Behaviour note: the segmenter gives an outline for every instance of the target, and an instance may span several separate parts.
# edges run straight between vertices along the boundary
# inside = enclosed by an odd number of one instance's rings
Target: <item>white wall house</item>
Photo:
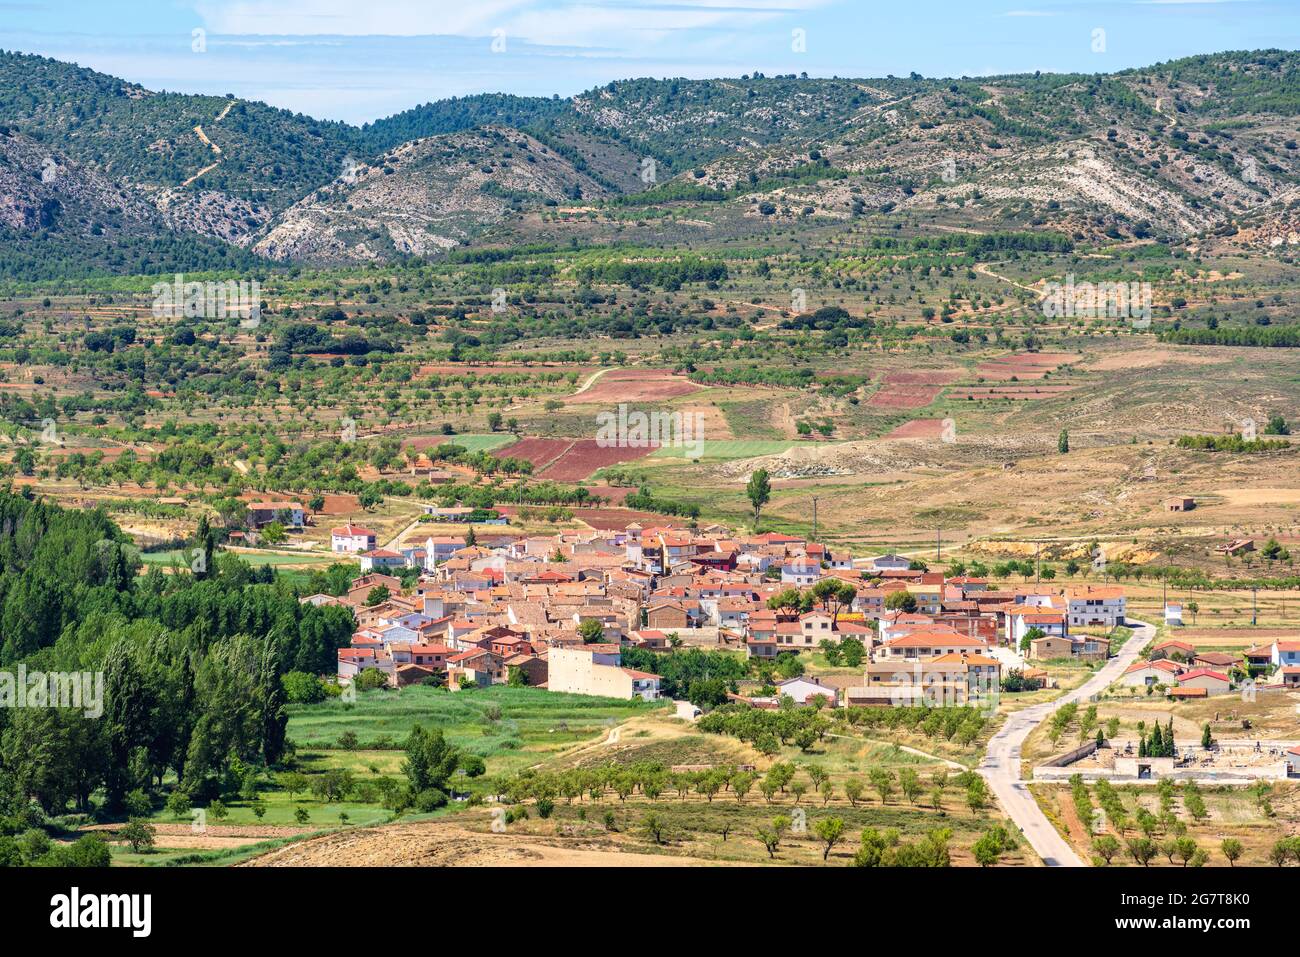
[[[1068,613],[1068,622],[1069,626],[1088,627],[1112,627],[1125,624],[1126,600],[1122,589],[1115,587],[1102,587],[1098,586],[1067,591]]]
[[[1290,641],[1275,641],[1272,647],[1271,662],[1278,667],[1289,667],[1300,666],[1300,639]]]
[[[837,689],[823,685],[814,680],[802,677],[797,677],[778,683],[776,687],[778,697],[787,695],[799,705],[804,705],[810,702],[812,698],[819,696],[825,698],[828,705],[834,707],[837,703]]]
[[[819,564],[806,561],[794,561],[783,565],[781,571],[781,584],[786,585],[793,585],[803,587],[813,585],[821,576],[821,569]]]
[[[376,546],[376,533],[366,527],[350,524],[331,529],[331,550],[336,553],[360,553],[373,550]]]
[[[383,571],[405,567],[406,563],[405,557],[399,553],[382,549],[375,549],[361,555],[360,564],[362,572]]]
[[[1028,608],[1024,611],[1010,611],[1006,612],[1007,636],[1008,644],[1014,649],[1019,647],[1021,641],[1027,632],[1035,628],[1040,629],[1046,636],[1065,637],[1068,631],[1064,614],[1040,610],[1036,608]]]

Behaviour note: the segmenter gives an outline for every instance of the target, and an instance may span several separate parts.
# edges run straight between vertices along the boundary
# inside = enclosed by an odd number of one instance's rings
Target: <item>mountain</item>
[[[1034,74],[972,78],[818,79],[792,75],[699,80],[623,79],[566,99],[486,94],[427,103],[359,128],[227,97],[153,92],[94,71],[42,57],[0,52],[0,122],[10,134],[4,155],[11,171],[0,183],[0,223],[19,248],[55,237],[66,252],[84,244],[89,261],[106,262],[103,246],[147,236],[197,243],[205,263],[219,247],[234,261],[246,250],[273,260],[328,264],[431,256],[456,245],[543,240],[624,240],[629,220],[649,242],[707,242],[760,236],[775,224],[789,230],[834,229],[861,219],[877,228],[1053,228],[1082,240],[1158,238],[1177,243],[1212,234],[1268,249],[1293,245],[1300,131],[1300,55],[1282,50],[1198,56],[1109,75]],[[31,177],[46,153],[68,171],[60,197]]]
[[[601,199],[609,194],[607,189],[550,148],[520,131],[493,126],[419,139],[397,146],[314,192],[283,213],[253,250],[271,259],[337,263],[384,260],[402,256],[428,256],[459,245],[519,210],[541,205]]]
[[[213,238],[175,229],[166,211],[158,209],[139,192],[8,127],[0,125],[0,275],[32,280],[84,274],[87,270],[138,273],[172,269],[218,269],[252,265],[252,256]]]
[[[12,129],[0,129],[0,227],[22,232],[55,231],[81,236],[141,233],[162,226],[162,219],[157,210],[131,190],[113,181],[94,168],[88,168]]]

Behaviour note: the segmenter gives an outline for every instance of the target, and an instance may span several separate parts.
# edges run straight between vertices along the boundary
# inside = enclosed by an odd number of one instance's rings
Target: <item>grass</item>
[[[272,552],[258,552],[250,551],[236,553],[240,559],[255,567],[267,565],[275,566],[320,563],[333,563],[339,561],[339,557],[333,554],[325,555],[306,552],[290,555]],[[178,564],[184,568],[188,568],[193,556],[190,551],[182,549],[141,553],[141,560],[147,564],[168,567]]]
[[[455,435],[448,438],[448,443],[465,448],[468,452],[489,451],[504,447],[515,442],[519,437],[511,433],[490,433],[486,434],[467,434]]]
[[[499,686],[483,690],[455,692],[412,685],[399,691],[363,691],[354,705],[335,701],[289,707],[288,737],[303,751],[335,749],[333,757],[351,756],[343,766],[365,767],[364,751],[345,752],[336,747],[341,733],[350,730],[356,734],[363,749],[386,737],[397,748],[415,725],[441,729],[451,743],[485,759],[489,773],[514,772],[582,742],[598,737],[623,720],[663,708],[643,702],[560,694],[538,689]]]
[[[706,440],[701,443],[701,453],[698,457],[702,459],[735,459],[784,453],[797,443],[789,440]],[[696,457],[694,448],[664,446],[651,453],[650,458],[676,458],[683,459]]]
[[[538,689],[504,687],[455,693],[415,685],[398,691],[363,691],[354,705],[333,700],[311,705],[289,705],[288,736],[297,748],[297,771],[311,780],[328,770],[350,770],[358,787],[402,778],[402,742],[415,725],[440,728],[451,743],[484,758],[490,774],[517,772],[587,741],[599,740],[614,726],[633,716],[656,714],[664,709],[647,703],[553,693]],[[213,837],[221,837],[224,827],[275,827],[306,831],[343,826],[339,815],[346,814],[348,826],[370,826],[391,821],[395,815],[378,804],[360,800],[356,789],[347,800],[325,802],[306,791],[291,795],[281,787],[279,774],[260,782],[257,801],[227,797],[225,818],[206,817]],[[160,865],[199,854],[212,858],[212,863],[233,863],[224,856],[255,844],[265,850],[278,845],[253,835],[239,848],[168,848],[168,834],[158,834],[156,851],[140,855],[115,847],[115,861],[125,864]],[[160,805],[147,818],[155,824],[188,827],[193,818],[190,813],[179,818]],[[337,743],[344,730],[356,733],[362,746],[347,750]],[[306,825],[297,822],[297,811],[304,808],[310,816]],[[264,810],[261,819],[254,812],[255,806]]]
[[[165,838],[150,851],[136,853],[126,846],[112,845],[112,866],[164,867],[177,866],[231,866],[310,835],[303,835],[299,837],[262,841],[238,847],[199,851],[189,848],[170,848],[165,846]]]

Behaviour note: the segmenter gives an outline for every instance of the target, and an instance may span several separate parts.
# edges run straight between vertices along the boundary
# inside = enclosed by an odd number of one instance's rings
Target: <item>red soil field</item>
[[[555,481],[580,481],[601,468],[639,459],[656,450],[652,447],[639,448],[601,447],[595,439],[576,440],[559,458],[540,472],[540,477]]]
[[[943,420],[936,418],[926,418],[913,420],[903,424],[881,437],[887,440],[893,439],[916,438],[939,439],[943,432]]]
[[[978,400],[983,399],[999,399],[1026,400],[1043,399],[1071,391],[1077,387],[1069,385],[1034,385],[1032,386],[1007,386],[962,388],[950,393],[950,398],[965,400],[971,398]]]
[[[620,503],[624,501],[628,495],[633,493],[636,489],[629,487],[622,487],[599,485],[589,486],[590,494],[614,503]]]
[[[956,379],[959,375],[958,370],[928,370],[916,372],[896,372],[887,374],[882,385],[866,402],[867,407],[904,409],[921,408],[931,404],[941,393],[944,385]]]
[[[902,386],[898,387],[886,385],[876,392],[867,400],[866,405],[873,408],[892,408],[903,409],[922,408],[932,403],[942,391],[942,386]]]
[[[603,374],[587,391],[573,394],[563,400],[568,404],[610,404],[658,401],[689,394],[702,388],[685,377],[663,370],[616,369]]]
[[[943,385],[951,382],[958,378],[961,373],[957,370],[925,370],[913,372],[894,372],[886,375],[885,382],[892,385]]]
[[[360,505],[357,496],[349,494],[323,494],[324,506],[319,514],[324,515],[337,515],[354,514],[360,510]]]
[[[1077,360],[1079,356],[1067,353],[1020,353],[987,361],[977,366],[977,373],[985,379],[1006,380],[1015,377],[1021,380],[1038,379],[1063,365]]]
[[[432,436],[417,436],[406,441],[405,446],[410,449],[417,451],[424,451],[450,442],[454,443],[458,437],[454,435],[434,435]]]
[[[309,518],[313,514],[318,514],[323,516],[353,514],[361,510],[357,495],[347,494],[321,493],[325,503],[320,513],[307,512]],[[305,509],[312,496],[311,494],[272,491],[260,492],[249,489],[238,496],[241,501],[289,501],[301,503]]]
[[[494,450],[492,454],[497,457],[519,459],[529,461],[537,472],[555,460],[571,446],[573,440],[565,439],[523,438],[514,444]]]

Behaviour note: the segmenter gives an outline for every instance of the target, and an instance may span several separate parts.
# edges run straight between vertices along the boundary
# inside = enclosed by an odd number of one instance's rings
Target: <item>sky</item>
[[[1195,54],[1229,50],[1300,47],[1300,0],[43,0],[0,0],[0,47],[71,61],[161,91],[236,95],[322,118],[364,123],[431,100],[483,92],[568,96],[617,79],[636,77],[723,77],[752,73],[868,77],[892,75],[973,76],[1017,72],[1107,72]]]

